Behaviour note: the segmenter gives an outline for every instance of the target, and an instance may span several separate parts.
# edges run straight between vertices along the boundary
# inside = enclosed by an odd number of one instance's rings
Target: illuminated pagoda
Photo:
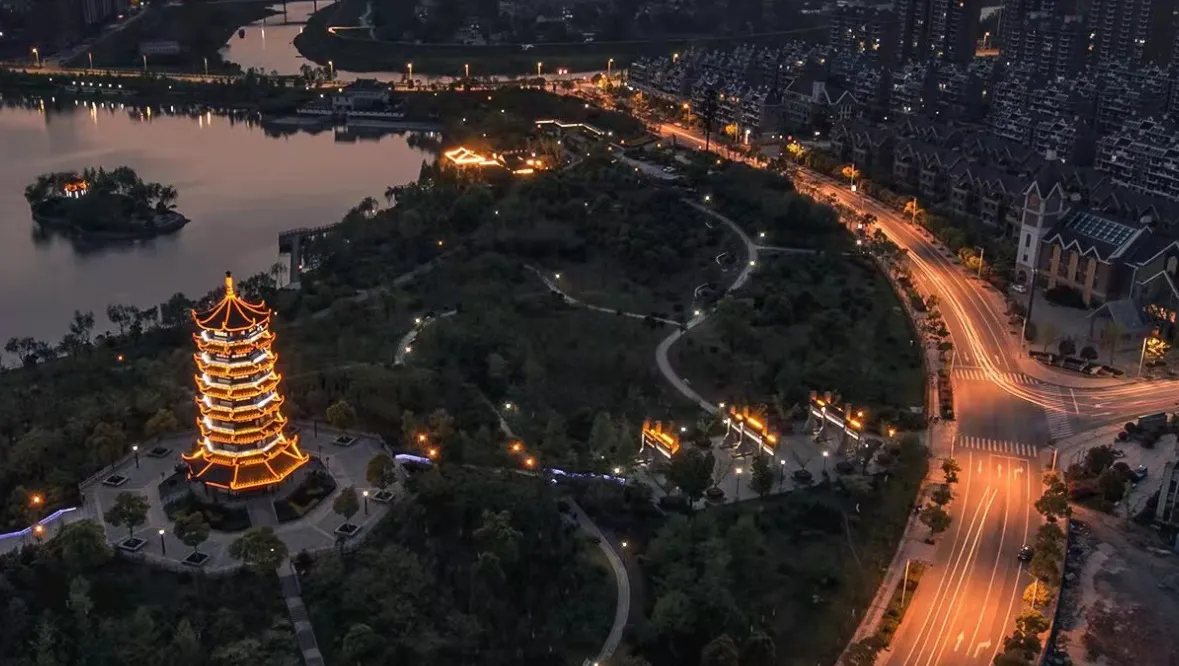
[[[263,303],[255,304],[244,300],[235,293],[232,275],[226,273],[224,297],[207,311],[192,314],[199,330],[193,335],[199,351],[193,356],[198,370],[196,375],[199,436],[194,451],[181,457],[187,464],[190,479],[232,493],[266,489],[284,480],[310,459],[299,448],[297,435],[285,433],[288,422],[281,412],[283,398],[278,390],[281,377],[275,370],[277,355],[272,349],[274,335],[269,329],[270,311]]]

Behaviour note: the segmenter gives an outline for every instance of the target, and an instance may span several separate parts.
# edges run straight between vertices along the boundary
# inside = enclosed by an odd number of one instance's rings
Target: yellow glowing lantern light
[[[427,454],[429,458],[433,459],[437,458],[438,454],[438,449],[433,447],[428,449]]]
[[[419,434],[417,438],[419,442],[425,442],[427,438],[426,434],[422,433],[420,434]]]
[[[522,451],[523,447],[521,442],[517,441],[511,444],[511,451],[514,453],[518,453]]]
[[[529,457],[524,460],[525,467],[531,468],[535,466],[536,462],[533,457]]]

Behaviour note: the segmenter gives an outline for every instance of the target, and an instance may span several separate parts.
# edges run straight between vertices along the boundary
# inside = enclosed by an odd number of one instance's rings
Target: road
[[[844,205],[875,216],[880,229],[909,255],[914,278],[923,294],[936,294],[956,350],[952,373],[958,431],[948,450],[934,452],[936,456],[954,455],[963,468],[950,511],[955,521],[948,533],[940,537],[932,562],[894,639],[879,663],[895,666],[990,665],[1022,609],[1022,590],[1032,581],[1016,557],[1021,546],[1032,540],[1041,520],[1034,510],[1044,464],[1051,460],[1050,441],[1155,411],[1171,411],[1179,398],[1179,384],[1172,382],[1126,382],[1092,381],[1039,368],[1024,354],[1019,333],[1008,324],[1003,296],[967,273],[928,232],[912,224],[902,215],[828,177],[799,168],[789,175],[801,191],[813,187],[817,197],[831,196]],[[660,133],[702,149],[705,140],[691,130],[664,124]]]

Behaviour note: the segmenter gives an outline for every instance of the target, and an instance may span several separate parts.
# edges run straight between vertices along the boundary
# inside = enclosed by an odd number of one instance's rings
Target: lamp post
[[[364,504],[364,512],[366,516],[369,515],[369,508],[368,503],[369,491],[365,489],[362,493]]]
[[[209,75],[208,58],[204,56],[203,61],[204,69],[204,73],[206,77]]]
[[[980,280],[983,266],[983,262],[985,254],[985,248],[981,246],[975,246],[975,249],[979,250],[979,255],[978,259],[979,263],[978,267],[977,276]]]
[[[1142,374],[1146,349],[1151,336],[1144,337],[1141,349],[1137,375],[1140,379],[1142,376]]]
[[[138,445],[133,445],[132,448],[134,456],[136,468],[138,469],[140,467],[140,463],[138,453]]]
[[[334,80],[334,61],[330,60],[328,61],[329,69],[329,76],[331,80]]]
[[[537,64],[537,75],[538,77],[542,76],[542,65],[543,63],[538,61]]]
[[[413,66],[412,62],[408,62],[407,64],[408,76],[409,79],[412,83],[413,77]]]
[[[162,528],[158,530],[160,540],[161,550],[162,555],[166,558],[166,547],[165,536],[166,530]]]
[[[469,69],[469,64],[464,64],[464,77],[469,79],[470,78]]]
[[[829,456],[829,451],[822,451],[823,463],[823,473],[826,474],[827,472],[827,463]]]
[[[780,485],[780,489],[784,488],[784,484],[786,476],[786,463],[785,459],[780,461],[781,468]]]
[[[91,71],[94,69],[93,58],[92,52],[88,52],[89,68]]]
[[[607,80],[609,80],[612,74],[612,66],[614,59],[609,57],[607,65]]]
[[[41,65],[38,48],[34,47],[31,51],[35,59],[35,63],[37,67],[40,67]]]
[[[736,497],[735,501],[739,502],[740,498],[740,490],[741,478],[743,471],[743,467],[737,467],[735,471],[736,477]]]

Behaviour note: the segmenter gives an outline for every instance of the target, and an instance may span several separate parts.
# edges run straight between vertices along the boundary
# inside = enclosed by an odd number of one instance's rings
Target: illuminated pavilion
[[[199,330],[193,335],[199,352],[193,355],[198,371],[196,376],[199,435],[192,452],[183,455],[190,479],[232,493],[266,489],[284,480],[308,461],[309,457],[299,449],[297,435],[286,433],[287,420],[281,413],[283,398],[279,391],[281,376],[275,369],[277,355],[272,349],[274,335],[269,329],[271,311],[262,303],[254,304],[240,298],[235,292],[232,276],[226,273],[224,297],[207,311],[192,314]]]

